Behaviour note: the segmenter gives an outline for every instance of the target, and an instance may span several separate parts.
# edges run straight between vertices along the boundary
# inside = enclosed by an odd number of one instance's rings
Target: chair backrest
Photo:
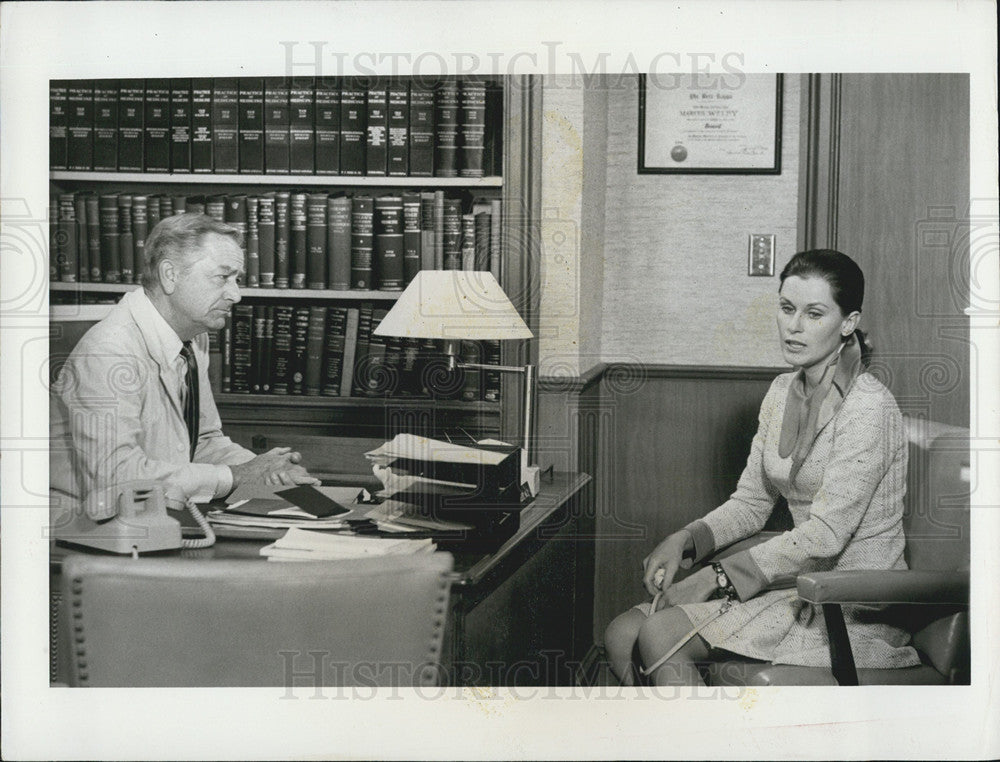
[[[78,555],[67,558],[63,570],[63,595],[69,606],[68,624],[71,647],[71,684],[83,686],[151,686],[174,687],[217,686],[302,687],[428,685],[436,682],[447,610],[453,559],[447,552],[331,562],[270,563],[259,560],[134,559]]]

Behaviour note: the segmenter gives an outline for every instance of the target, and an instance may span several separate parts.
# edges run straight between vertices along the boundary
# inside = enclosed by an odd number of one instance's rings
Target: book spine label
[[[352,200],[351,241],[351,289],[372,289],[374,232],[373,220],[374,214],[374,202],[372,198],[363,196],[355,196]]]
[[[260,274],[259,235],[258,213],[259,197],[247,197],[246,202],[246,257],[247,263],[246,278],[248,287],[259,287],[261,280]]]
[[[290,169],[293,174],[313,174],[315,170],[315,87],[312,79],[293,82],[290,89],[290,136],[291,144]]]
[[[327,204],[327,273],[329,281],[329,288],[335,290],[348,290],[351,286],[351,218],[352,212],[351,199],[345,196],[329,197]]]
[[[274,306],[268,305],[265,309],[264,334],[262,345],[262,356],[260,361],[261,377],[261,393],[267,394],[272,392],[272,372],[273,358],[274,314]]]
[[[260,286],[264,288],[273,288],[275,284],[275,201],[273,196],[264,196],[259,199],[258,218],[259,251],[260,263]]]
[[[77,234],[75,198],[73,193],[59,195],[58,230],[56,252],[56,257],[59,279],[64,282],[77,282],[79,269],[77,246]]]
[[[483,163],[485,143],[486,89],[484,80],[472,78],[461,81],[460,111],[461,167],[460,176],[473,178],[484,176]]]
[[[232,340],[231,373],[230,392],[235,393],[250,393],[251,381],[250,377],[253,345],[252,341],[254,314],[254,308],[249,305],[238,304],[232,308]]]
[[[434,173],[435,122],[434,115],[434,89],[418,81],[411,82],[410,95],[409,153],[409,175],[416,177],[431,177]]]
[[[264,349],[266,314],[265,305],[253,305],[253,322],[251,332],[251,342],[249,384],[250,393],[261,394],[263,386],[263,379],[267,370],[264,366]]]
[[[458,199],[444,199],[442,220],[443,224],[443,270],[457,270],[462,269],[462,226],[461,203]]]
[[[89,277],[90,282],[102,282],[102,271],[101,228],[99,199],[96,194],[88,194],[85,199],[87,228],[88,259],[90,268]]]
[[[119,95],[118,118],[119,125],[118,170],[124,172],[142,172],[144,168],[144,115],[145,82],[141,79],[119,79]]]
[[[430,191],[425,191],[420,193],[420,218],[421,240],[421,269],[434,270],[435,239],[434,218],[434,193]]]
[[[132,227],[132,197],[128,194],[122,194],[118,195],[119,249],[121,282],[129,284],[134,282],[135,267],[133,234]]]
[[[213,164],[215,173],[239,173],[239,93],[238,80],[234,78],[216,78],[213,84],[212,111]]]
[[[369,175],[385,175],[387,171],[387,91],[385,82],[373,81],[366,94],[367,119],[366,130],[367,135],[365,173]]]
[[[93,165],[94,171],[113,172],[118,170],[118,80],[96,80],[94,84],[94,142]]]
[[[290,276],[291,280],[290,285],[292,289],[302,289],[306,287],[307,263],[308,252],[307,239],[307,226],[306,193],[292,193],[290,197],[291,249]]]
[[[239,173],[244,174],[261,174],[264,170],[263,129],[264,125],[263,82],[262,78],[239,78],[239,119],[238,123],[239,137]]]
[[[149,231],[148,220],[148,200],[146,196],[136,195],[132,197],[132,228],[133,240],[135,280],[137,283],[144,267],[145,257],[145,242]]]
[[[391,176],[408,176],[409,170],[409,86],[406,81],[396,80],[389,86],[388,95],[388,130],[387,173]]]
[[[169,137],[170,121],[169,115],[170,103],[170,91],[168,83],[164,80],[150,79],[146,81],[145,107],[144,108],[145,142],[144,146],[145,160],[144,172],[168,173],[170,169],[170,141]]]
[[[326,311],[326,321],[324,342],[323,367],[321,390],[322,396],[340,396],[340,390],[343,372],[343,363],[346,337],[347,307],[329,306]]]
[[[301,396],[304,392],[304,385],[308,354],[308,330],[310,310],[310,306],[296,306],[293,324],[293,340],[291,368],[290,394]]]
[[[315,95],[315,166],[316,174],[325,175],[338,175],[340,171],[340,129],[341,109],[339,80],[331,77],[324,77],[317,80]]]
[[[457,80],[446,80],[438,84],[435,95],[435,110],[436,114],[435,133],[435,175],[439,177],[458,177],[457,167],[459,100],[459,85]]]
[[[383,290],[401,290],[403,286],[404,267],[403,262],[403,209],[401,196],[388,196],[375,199],[375,253],[376,287]]]
[[[67,127],[68,131],[67,160],[69,170],[92,171],[93,165],[94,86],[92,80],[71,80],[68,89],[68,114]]]
[[[67,158],[67,129],[68,107],[68,82],[64,80],[50,80],[49,144],[50,170],[64,170],[68,169]]]
[[[340,175],[357,176],[365,174],[366,110],[365,89],[356,81],[349,78],[345,80],[341,95],[341,136]]]
[[[473,214],[462,215],[461,270],[472,271],[475,269],[476,240],[475,218]]]
[[[421,269],[421,201],[418,193],[404,193],[402,197],[403,223],[403,274],[404,286],[409,284]]]
[[[307,259],[306,286],[311,289],[326,289],[327,275],[327,198],[326,194],[309,194],[307,198]]]
[[[197,78],[192,80],[191,158],[192,172],[203,174],[213,172],[212,96],[212,80],[208,78]]]
[[[101,251],[101,267],[104,282],[111,283],[120,283],[120,271],[118,225],[118,205],[117,194],[105,194],[100,197],[99,204]]]
[[[274,313],[273,345],[271,367],[271,393],[281,395],[288,395],[290,390],[292,343],[292,329],[294,310],[290,305],[275,305]]]
[[[290,120],[289,89],[284,78],[267,78],[264,82],[264,95],[265,117],[264,121],[265,141],[265,171],[269,174],[288,174],[290,170]]]
[[[319,396],[322,387],[324,336],[326,308],[320,305],[314,305],[309,307],[309,319],[307,331],[307,353],[306,370],[304,384],[304,393],[309,396]]]
[[[290,193],[286,191],[278,191],[275,196],[275,288],[289,288],[289,252],[291,232],[290,227]]]
[[[181,78],[171,80],[170,124],[171,128],[171,172],[176,173],[192,173],[192,87],[190,79]]]

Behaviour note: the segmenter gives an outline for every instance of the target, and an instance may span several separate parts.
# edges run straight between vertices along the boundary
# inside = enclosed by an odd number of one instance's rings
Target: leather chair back
[[[71,684],[82,686],[145,686],[178,687],[217,686],[300,687],[426,685],[436,682],[449,597],[452,557],[447,552],[320,563],[267,563],[256,560],[133,559],[116,557],[70,556],[63,567],[63,594],[70,613],[67,617],[71,647]]]

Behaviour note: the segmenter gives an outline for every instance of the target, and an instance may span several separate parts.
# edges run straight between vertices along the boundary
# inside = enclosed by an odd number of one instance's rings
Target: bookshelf
[[[529,234],[539,195],[537,122],[540,118],[540,92],[531,77],[490,79],[490,86],[500,90],[499,108],[494,105],[489,126],[498,151],[481,177],[358,176],[306,174],[125,172],[54,169],[49,174],[52,195],[81,192],[156,195],[263,194],[279,190],[355,195],[399,194],[405,191],[445,191],[448,197],[461,197],[464,213],[472,200],[499,200],[503,210],[499,278],[532,329],[538,296],[525,287],[538,265]],[[311,436],[385,437],[403,429],[436,436],[448,431],[516,439],[520,417],[519,392],[507,378],[501,378],[500,402],[397,395],[377,396],[315,396],[215,392],[226,430],[244,444],[279,425],[285,431]],[[139,286],[129,283],[52,281],[50,285],[50,312],[56,334],[60,325],[99,320],[122,294]],[[387,310],[402,291],[394,290],[242,287],[242,305],[314,305],[355,307],[366,303]],[[500,364],[531,362],[537,350],[532,341],[519,346],[501,346]],[[516,154],[525,148],[532,152],[527,156]],[[511,172],[490,173],[503,167]]]

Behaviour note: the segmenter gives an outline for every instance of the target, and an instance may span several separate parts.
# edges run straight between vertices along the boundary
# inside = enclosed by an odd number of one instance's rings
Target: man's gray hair
[[[146,240],[140,277],[140,282],[148,291],[159,287],[157,269],[161,261],[169,259],[187,269],[192,263],[191,255],[199,250],[206,235],[214,233],[232,239],[237,245],[241,245],[242,237],[238,229],[205,214],[181,213],[163,219],[154,228]]]

